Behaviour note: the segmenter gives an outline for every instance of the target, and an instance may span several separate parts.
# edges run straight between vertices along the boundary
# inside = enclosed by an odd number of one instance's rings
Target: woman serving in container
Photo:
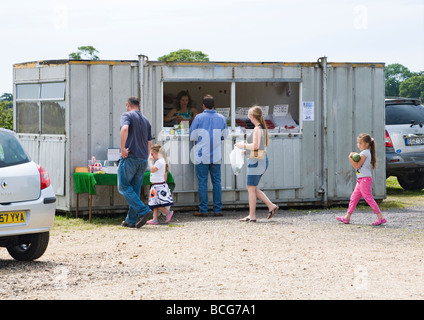
[[[197,109],[191,106],[192,101],[188,92],[189,91],[180,91],[177,96],[177,107],[170,110],[164,118],[164,122],[171,122],[175,120],[179,123],[182,121],[189,121],[191,125],[191,123],[194,118],[198,113]]]

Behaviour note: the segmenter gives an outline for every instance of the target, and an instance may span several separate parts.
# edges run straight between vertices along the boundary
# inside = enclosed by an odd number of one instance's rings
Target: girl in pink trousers
[[[372,209],[373,213],[377,215],[377,220],[371,224],[375,226],[388,222],[383,216],[376,202],[373,197],[371,189],[373,179],[372,178],[372,171],[376,166],[376,145],[374,140],[370,135],[362,133],[357,138],[357,144],[360,151],[360,160],[356,162],[352,157],[356,152],[351,152],[349,156],[349,160],[352,166],[356,170],[357,176],[357,183],[351,196],[349,206],[345,217],[341,217],[337,216],[336,219],[346,224],[349,224],[351,216],[362,196]]]

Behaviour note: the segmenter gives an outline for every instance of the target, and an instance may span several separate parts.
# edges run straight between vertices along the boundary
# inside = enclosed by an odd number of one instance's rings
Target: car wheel
[[[398,174],[397,179],[401,187],[406,190],[416,191],[417,190],[422,190],[424,187],[424,173],[422,172],[415,172],[413,173],[403,175],[399,175]]]
[[[43,255],[47,248],[49,240],[49,232],[42,233],[32,234],[29,239],[31,239],[26,243],[9,247],[7,249],[10,255],[15,259],[19,261],[31,261],[39,258]]]

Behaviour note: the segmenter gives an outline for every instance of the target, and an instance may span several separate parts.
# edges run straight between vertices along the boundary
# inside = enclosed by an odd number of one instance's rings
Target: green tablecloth
[[[96,195],[95,185],[108,185],[117,186],[117,174],[98,174],[77,172],[73,174],[74,182],[74,189],[75,193],[90,193],[88,194]],[[175,187],[175,183],[172,174],[168,171],[167,179],[167,183],[172,192]],[[144,173],[143,185],[150,185],[150,170]]]

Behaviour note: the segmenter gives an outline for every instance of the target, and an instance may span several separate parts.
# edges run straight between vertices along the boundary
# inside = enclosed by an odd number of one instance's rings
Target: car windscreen
[[[387,105],[385,109],[386,120],[386,124],[388,125],[411,124],[411,121],[413,121],[417,124],[424,123],[424,107],[421,105],[403,105],[398,104],[394,105]]]
[[[0,168],[16,165],[24,163],[31,161],[30,160],[20,143],[14,135],[9,133],[0,131]]]

